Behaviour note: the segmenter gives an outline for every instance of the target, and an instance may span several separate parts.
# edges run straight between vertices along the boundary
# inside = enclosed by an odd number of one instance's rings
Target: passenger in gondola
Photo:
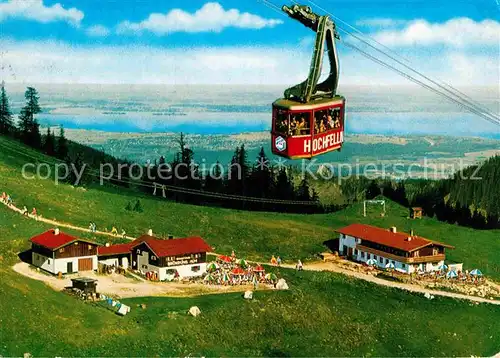
[[[290,126],[290,130],[293,135],[299,135],[300,131],[298,127],[299,125],[298,121],[297,121],[296,117],[293,117]]]
[[[325,132],[326,129],[325,124],[326,120],[322,120],[320,123],[319,128],[319,133],[321,133]]]
[[[305,120],[303,116],[302,116],[299,121],[297,125],[297,134],[300,135],[304,134],[305,128]]]
[[[327,118],[328,127],[327,125],[328,130],[334,129],[335,127],[335,123],[333,119],[331,114],[329,114]]]
[[[301,134],[308,135],[310,134],[310,121],[304,117],[303,116],[304,126],[303,133]]]

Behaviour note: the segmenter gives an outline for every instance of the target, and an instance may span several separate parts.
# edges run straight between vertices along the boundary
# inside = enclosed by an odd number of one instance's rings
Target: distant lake
[[[245,132],[258,132],[270,130],[271,126],[271,111],[267,112],[188,112],[182,115],[178,115],[174,113],[162,114],[156,114],[135,112],[129,113],[85,115],[49,114],[40,114],[38,118],[42,126],[50,126],[62,125],[66,128],[71,129],[99,130],[109,132],[132,132],[136,133],[153,132],[183,132],[189,134],[211,135],[216,134],[233,134]],[[416,113],[404,112],[377,113],[373,112],[352,112],[347,114],[346,129],[348,133],[359,134],[404,135],[423,135],[477,136],[500,139],[500,131],[498,127],[491,125],[471,114],[463,113],[430,113],[420,112]]]

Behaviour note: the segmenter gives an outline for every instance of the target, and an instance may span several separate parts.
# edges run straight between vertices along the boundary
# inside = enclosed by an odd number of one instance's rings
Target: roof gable
[[[450,248],[454,248],[454,247],[446,244],[431,240],[418,236],[411,236],[411,240],[407,240],[411,235],[403,232],[397,232],[395,233],[385,229],[363,224],[352,224],[336,231],[340,233],[383,245],[409,252],[414,251],[432,244]]]
[[[85,239],[77,238],[63,232],[59,232],[59,234],[56,234],[54,229],[51,229],[30,239],[32,243],[49,249],[53,251],[74,242],[80,241],[95,245],[97,246],[98,244],[94,242]]]
[[[143,243],[147,245],[156,255],[157,257],[174,256],[191,254],[212,251],[212,248],[200,237],[192,237],[177,239],[164,240],[143,234],[137,241],[141,241],[132,246],[132,249]]]

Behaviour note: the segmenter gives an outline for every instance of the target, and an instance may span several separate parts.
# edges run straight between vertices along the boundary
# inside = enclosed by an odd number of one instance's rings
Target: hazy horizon
[[[42,125],[62,125],[71,129],[101,130],[111,132],[183,132],[195,134],[230,134],[269,130],[271,125],[271,103],[282,96],[286,86],[268,85],[154,85],[43,84],[31,84],[38,90],[43,111],[38,117]],[[408,85],[393,86],[353,85],[342,85],[338,92],[346,97],[346,130],[351,133],[364,134],[401,135],[424,134],[500,138],[498,127],[420,87]],[[494,112],[499,112],[500,100],[491,86],[473,87],[460,90],[474,98]],[[17,114],[24,103],[24,92],[26,84],[5,84],[13,112]]]

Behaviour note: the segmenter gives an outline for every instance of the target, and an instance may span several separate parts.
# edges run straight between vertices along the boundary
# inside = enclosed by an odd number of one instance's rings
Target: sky
[[[1,59],[0,80],[26,84],[36,83],[173,84],[292,84],[303,80],[307,76],[315,33],[259,0],[183,0],[0,0],[0,45]],[[336,21],[339,28],[350,30],[349,24],[362,32],[411,63],[415,68],[456,86],[483,85],[498,87],[500,80],[500,29],[498,0],[316,0],[312,3],[307,0],[303,3],[319,14],[331,13],[344,22]],[[396,85],[408,83],[406,79],[370,61],[344,45],[345,41],[361,46],[353,36],[341,32],[342,41],[338,45],[341,69],[340,85]],[[269,0],[277,6],[287,3]]]

